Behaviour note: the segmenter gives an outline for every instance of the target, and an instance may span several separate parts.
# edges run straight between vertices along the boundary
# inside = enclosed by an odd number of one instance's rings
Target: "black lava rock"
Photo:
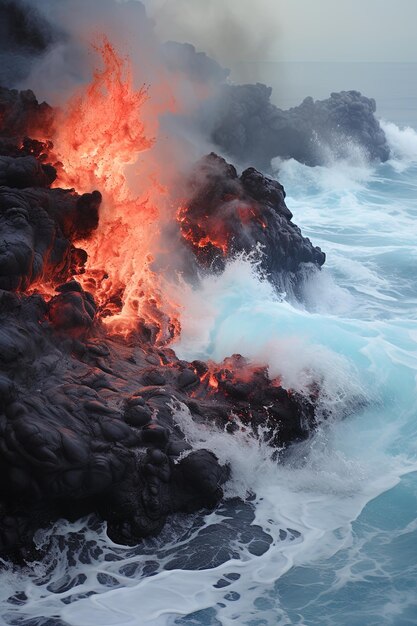
[[[286,205],[284,188],[276,181],[265,176],[253,168],[249,168],[239,177],[234,167],[212,152],[197,163],[185,184],[185,194],[188,198],[183,204],[180,217],[180,226],[184,242],[193,252],[201,266],[212,269],[223,270],[227,259],[240,252],[250,253],[259,252],[261,266],[273,283],[280,287],[287,286],[290,282],[294,285],[304,278],[307,265],[320,269],[326,258],[320,248],[313,246],[309,239],[303,236],[299,228],[292,221],[292,214]]]
[[[385,135],[375,115],[376,107],[375,100],[366,97],[357,91],[345,91],[334,93],[327,100],[315,101],[309,96],[299,106],[283,111],[270,102],[272,89],[261,83],[241,85],[223,85],[213,102],[204,104],[198,120],[205,130],[210,126],[212,141],[226,154],[244,164],[250,163],[263,170],[270,170],[271,159],[277,157],[292,158],[311,166],[326,164],[328,160],[349,157],[353,145],[363,150],[364,156],[372,160],[387,161],[390,152]]]

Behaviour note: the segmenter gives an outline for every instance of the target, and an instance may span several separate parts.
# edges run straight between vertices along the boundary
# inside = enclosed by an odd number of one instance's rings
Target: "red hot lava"
[[[240,355],[236,354],[229,357],[225,358],[221,364],[210,361],[206,363],[198,361],[194,361],[194,370],[203,385],[204,392],[209,392],[213,394],[220,392],[224,395],[239,399],[243,399],[249,396],[257,389],[261,388],[267,384],[274,386],[280,386],[282,382],[278,378],[270,380],[267,366],[251,363]],[[201,389],[197,392],[202,393]]]
[[[239,232],[244,233],[246,229],[250,230],[253,225],[260,226],[263,230],[267,228],[267,222],[256,203],[247,201],[243,198],[231,194],[218,198],[214,195],[216,202],[212,203],[210,191],[206,196],[208,200],[208,205],[198,197],[189,203],[184,203],[177,212],[177,220],[179,224],[182,236],[187,244],[191,247],[199,260],[205,265],[210,265],[218,254],[224,259],[233,253],[233,233]]]
[[[175,306],[162,297],[159,277],[152,269],[152,251],[156,246],[159,234],[158,217],[160,208],[165,202],[166,190],[151,177],[141,172],[136,162],[140,153],[151,148],[156,140],[147,134],[143,120],[143,107],[148,97],[146,89],[134,87],[130,62],[119,55],[105,38],[102,45],[95,47],[102,60],[102,68],[95,71],[91,83],[79,89],[56,115],[54,126],[53,149],[49,146],[49,155],[55,162],[59,173],[54,186],[71,188],[81,193],[96,187],[103,193],[103,207],[98,228],[92,236],[79,242],[88,254],[85,272],[77,278],[85,289],[92,292],[99,307],[99,312],[110,333],[127,335],[136,329],[139,321],[159,328],[156,340],[162,343],[170,339],[179,329]],[[140,192],[130,186],[126,173],[126,167],[134,165],[141,187]]]

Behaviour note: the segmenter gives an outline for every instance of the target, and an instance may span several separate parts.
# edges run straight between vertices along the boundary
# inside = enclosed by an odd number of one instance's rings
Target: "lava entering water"
[[[104,209],[101,213],[99,228],[90,239],[79,242],[88,254],[85,273],[77,278],[85,289],[92,292],[110,332],[126,334],[136,329],[140,320],[158,328],[157,340],[163,342],[173,336],[178,327],[174,306],[162,299],[158,276],[151,269],[152,257],[151,252],[159,235],[158,222],[158,204],[164,202],[165,189],[151,177],[142,176],[143,189],[140,194],[131,190],[125,172],[126,166],[135,164],[140,153],[151,148],[155,140],[147,136],[143,120],[143,106],[148,97],[146,88],[134,89],[130,61],[119,56],[110,42],[103,38],[103,43],[95,48],[102,58],[103,68],[94,72],[91,84],[78,90],[57,116],[53,140],[55,157],[59,164],[56,186],[66,186],[83,193],[97,187],[103,193]]]

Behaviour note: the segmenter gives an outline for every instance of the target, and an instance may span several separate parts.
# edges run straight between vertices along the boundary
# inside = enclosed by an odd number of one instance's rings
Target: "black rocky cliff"
[[[184,435],[186,421],[235,432],[244,427],[256,437],[260,430],[277,449],[308,437],[315,425],[314,405],[317,389],[307,399],[281,387],[279,379],[271,380],[267,368],[249,363],[240,355],[234,355],[220,364],[180,361],[170,347],[154,345],[152,328],[139,319],[137,330],[128,338],[108,335],[93,295],[83,290],[77,277],[81,276],[88,254],[76,244],[99,229],[101,196],[98,190],[87,190],[84,195],[50,186],[57,173],[47,161],[47,145],[25,138],[30,123],[50,124],[51,112],[47,105],[39,105],[32,93],[0,90],[1,132],[0,191],[0,555],[16,558],[29,554],[34,531],[60,517],[74,519],[91,512],[107,520],[109,533],[115,540],[130,543],[161,529],[170,513],[215,506],[223,496],[222,488],[231,471],[209,450],[194,448]],[[218,259],[217,272],[234,250],[249,252],[260,242],[265,248],[265,270],[273,276],[289,273],[295,276],[306,263],[317,268],[324,262],[324,254],[300,234],[284,201],[284,188],[251,168],[238,177],[235,168],[213,154],[200,161],[186,184],[185,221],[178,223],[178,234],[184,248],[206,269]],[[217,230],[225,234],[229,248],[195,247],[193,237],[215,237]],[[208,222],[199,226],[204,232],[195,232],[202,208]]]

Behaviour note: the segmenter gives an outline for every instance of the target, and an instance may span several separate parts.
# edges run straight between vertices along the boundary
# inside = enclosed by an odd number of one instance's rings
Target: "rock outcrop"
[[[16,120],[9,127],[1,126],[3,141],[0,163],[0,307],[0,555],[18,558],[22,551],[29,550],[34,531],[60,517],[75,519],[92,511],[107,520],[110,537],[129,544],[160,530],[171,513],[215,506],[222,496],[222,487],[231,472],[211,451],[194,447],[186,436],[187,424],[204,424],[233,433],[241,429],[266,438],[277,450],[309,436],[315,425],[315,389],[308,399],[283,388],[279,379],[270,379],[267,368],[250,363],[237,354],[221,363],[182,362],[169,347],[155,346],[156,330],[140,323],[128,337],[111,335],[104,324],[102,310],[80,283],[88,253],[74,244],[93,235],[99,223],[101,196],[98,191],[81,195],[69,190],[49,187],[57,172],[47,163],[48,145],[20,137],[30,128],[26,118],[48,110],[18,93],[1,91],[0,98],[9,103],[4,119]],[[213,154],[199,163],[186,185],[190,197],[185,206],[191,232],[202,216],[231,235],[227,244],[248,252],[260,241],[265,247],[266,269],[273,273],[295,273],[305,261],[320,266],[324,260],[323,253],[302,236],[285,204],[283,187],[251,168],[238,177],[235,168]],[[203,265],[206,260],[201,248],[195,250],[182,232],[184,243]]]
[[[283,186],[275,180],[268,178],[253,168],[248,168],[239,177],[234,166],[213,153],[198,161],[186,182],[184,193],[187,199],[181,208],[178,217],[184,240],[202,266],[219,271],[223,270],[227,260],[241,252],[249,254],[259,249],[260,265],[270,280],[279,288],[290,285],[295,289],[302,278],[307,267],[320,268],[326,259],[320,248],[313,246],[309,239],[303,236],[298,226],[292,222],[292,214],[285,202],[285,192]]]
[[[353,150],[361,149],[364,159],[387,161],[390,153],[385,134],[375,116],[376,108],[375,100],[365,97],[357,91],[344,91],[331,94],[330,98],[320,101],[308,97],[299,106],[283,111],[270,102],[272,89],[261,83],[244,85],[222,85],[217,97],[202,107],[199,123],[210,132],[212,141],[227,155],[243,164],[252,164],[263,170],[268,170],[274,157],[293,158],[310,166],[325,164],[334,159],[349,158]]]
[[[36,529],[59,517],[74,519],[93,511],[108,520],[109,535],[119,542],[132,543],[161,529],[170,513],[214,506],[222,496],[222,487],[230,472],[209,450],[194,449],[184,436],[183,419],[233,432],[242,428],[269,433],[271,444],[278,447],[306,438],[314,426],[314,397],[308,400],[287,392],[277,380],[270,380],[266,368],[253,366],[237,355],[220,364],[190,363],[178,359],[172,350],[153,347],[140,335],[132,336],[129,341],[108,337],[95,316],[96,309],[92,295],[85,293],[75,281],[57,289],[57,295],[47,302],[39,295],[27,296],[0,290],[0,463],[2,480],[0,487],[0,554],[12,554],[28,546]]]

